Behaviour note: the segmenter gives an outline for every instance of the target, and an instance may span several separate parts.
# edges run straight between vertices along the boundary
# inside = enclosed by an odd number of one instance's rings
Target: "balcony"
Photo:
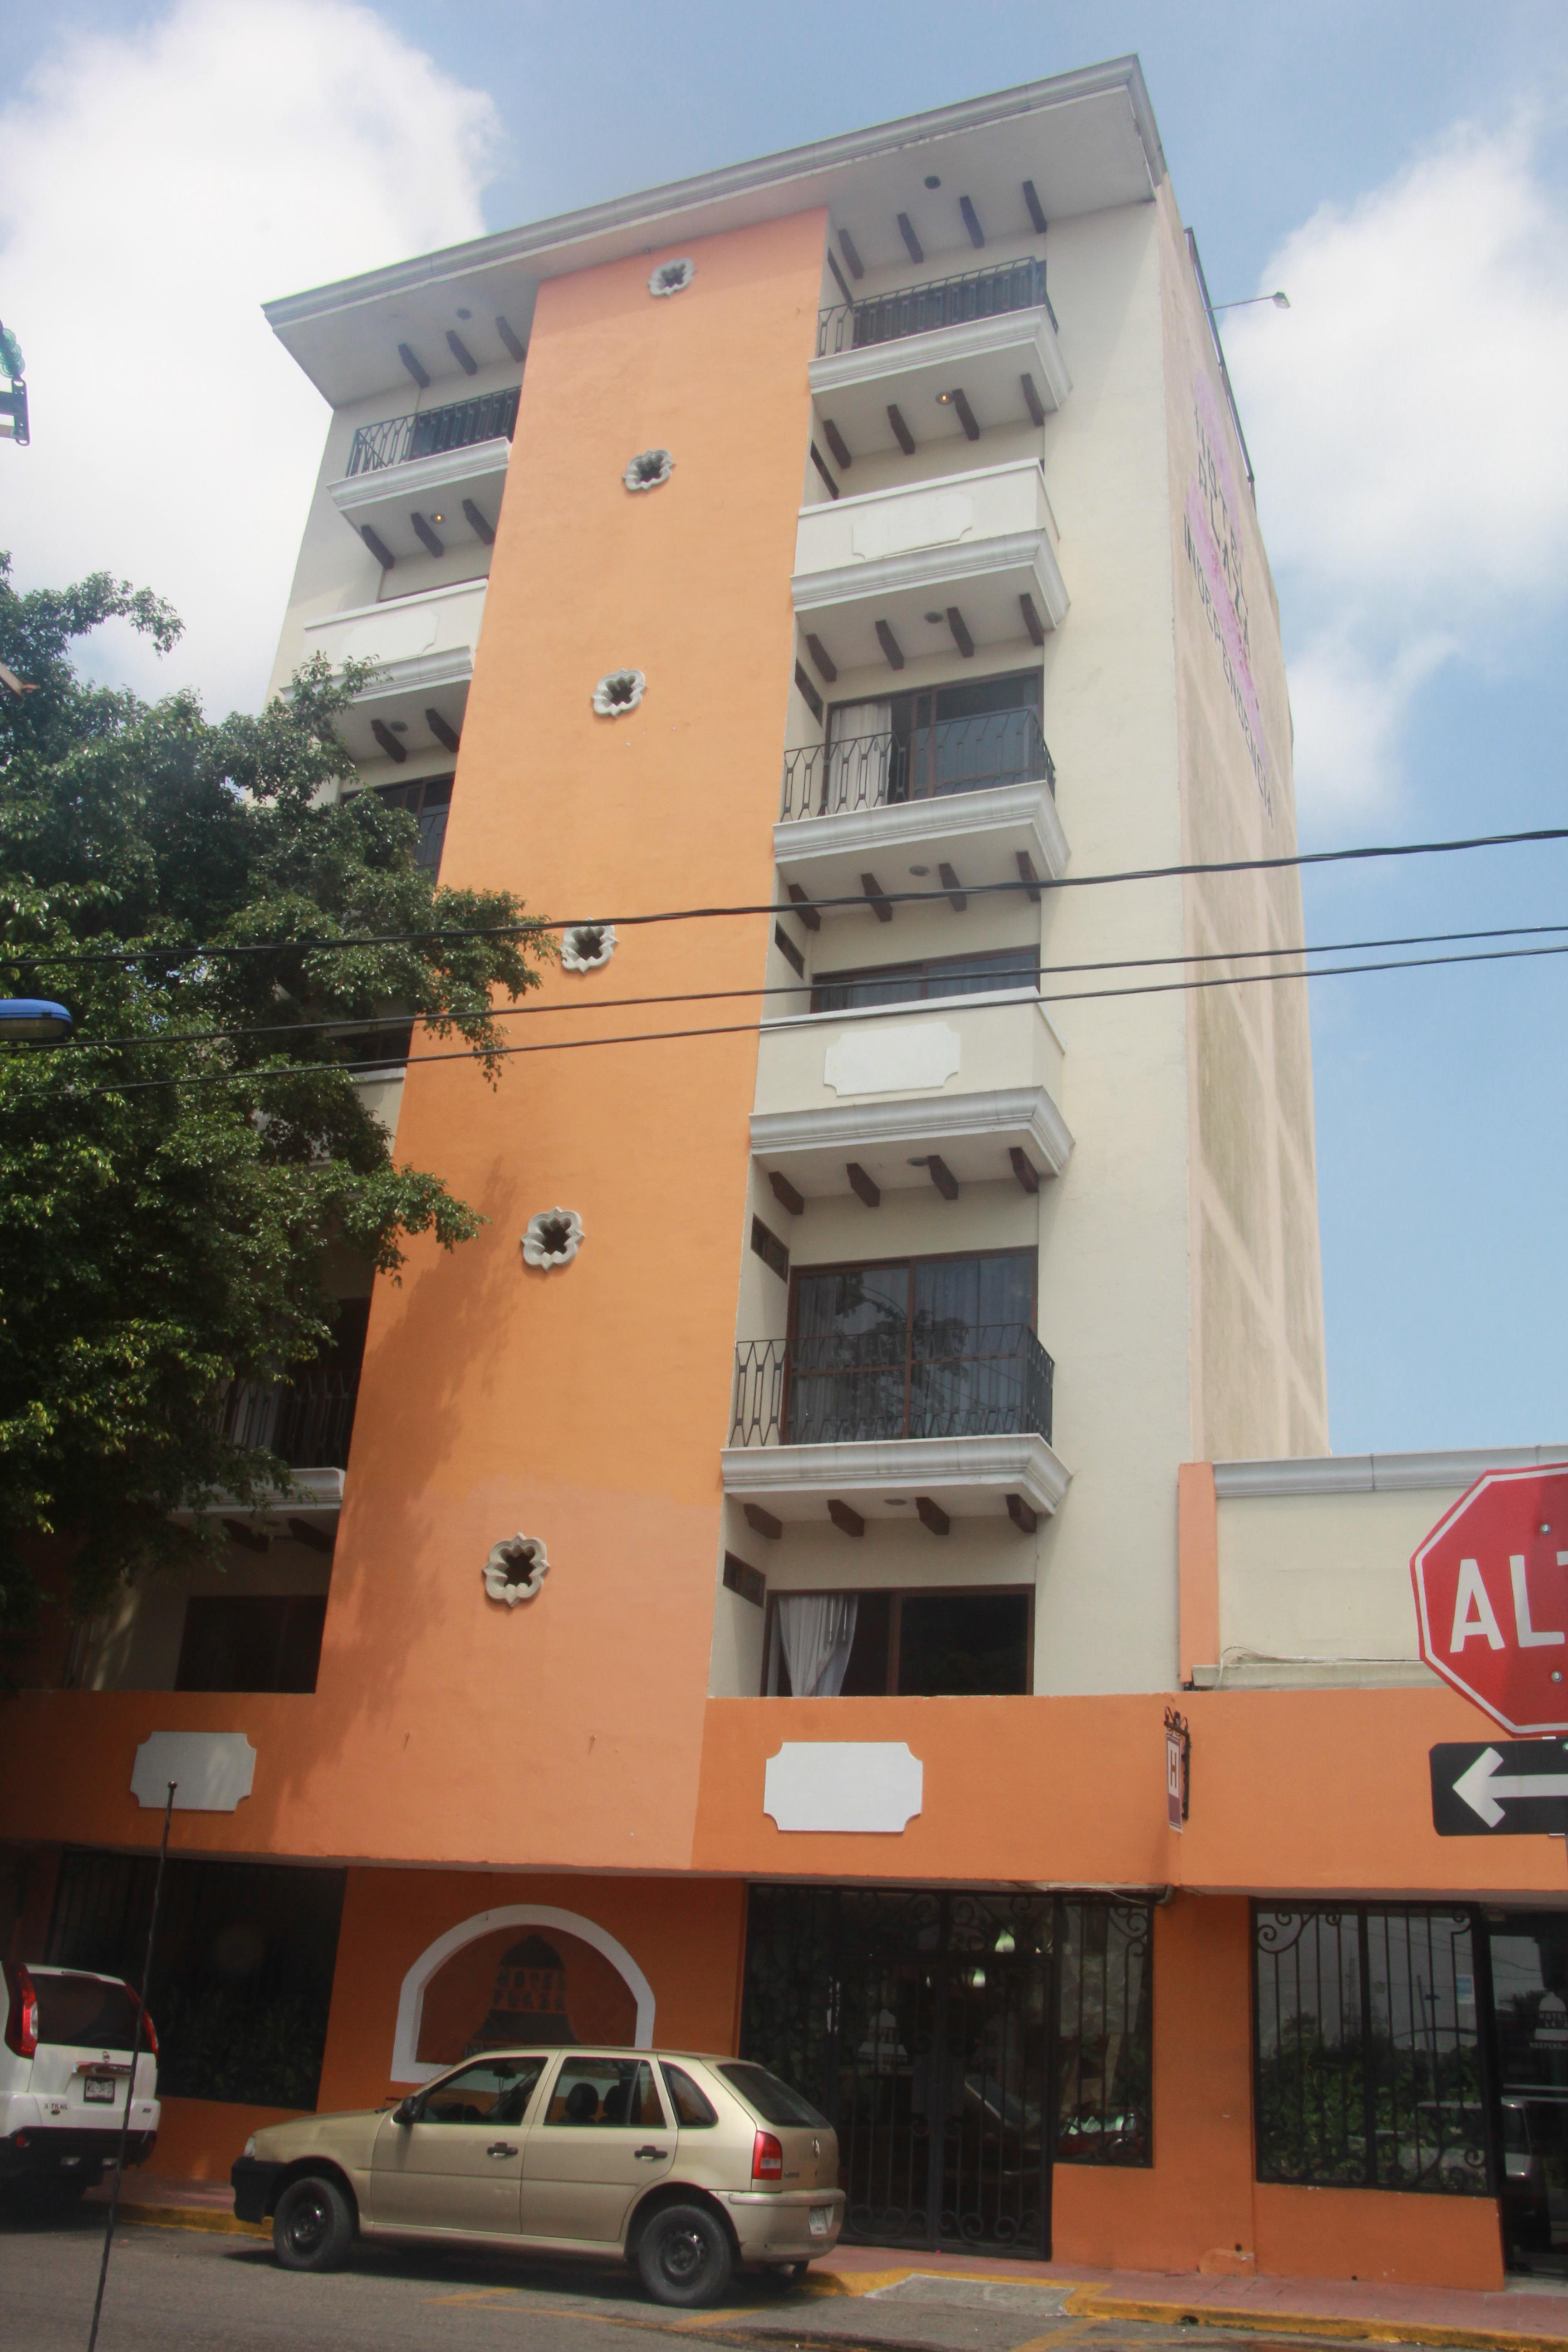
[[[869,1206],[884,1192],[935,1187],[952,1200],[972,1182],[1016,1182],[1029,1192],[1065,1169],[1074,1141],[1061,1111],[1063,1048],[1044,1010],[1031,996],[1001,995],[981,1003],[952,996],[910,1006],[910,1016],[822,1013],[763,1025],[751,1139],[753,1155],[805,1199],[842,1197],[853,1192]]]
[[[1039,424],[1063,403],[1071,387],[1045,283],[1044,264],[1027,259],[824,310],[819,314],[818,353],[811,365],[811,385],[817,405],[852,455],[864,456],[964,436],[1002,425]]]
[[[335,671],[351,659],[376,660],[382,669],[338,719],[338,731],[352,757],[361,762],[390,758],[398,766],[412,753],[457,751],[485,606],[488,582],[480,579],[322,615],[303,625],[305,654],[323,653]]]
[[[861,877],[875,856],[884,860],[883,887],[908,887],[911,862],[935,872],[944,864],[972,885],[1057,878],[1065,870],[1068,850],[1054,802],[1055,768],[1033,709],[1000,710],[899,731],[896,727],[786,751],[774,853],[782,876],[814,898],[849,898],[862,892]]]
[[[1057,532],[1039,463],[1029,458],[805,508],[800,513],[792,593],[803,627],[819,637],[838,670],[903,668],[908,659],[957,649],[964,658],[981,645],[1038,643],[1066,616],[1068,600],[1055,551]]]
[[[513,439],[521,388],[515,387],[475,399],[446,404],[355,430],[347,472],[350,478],[391,467],[481,446],[498,438]]]
[[[223,1433],[236,1445],[273,1452],[293,1469],[344,1470],[357,1403],[358,1370],[315,1365],[285,1381],[237,1381],[231,1385],[224,1411]]]
[[[868,1515],[886,1525],[888,1514],[914,1506],[921,1525],[942,1534],[948,1518],[1006,1516],[1025,1533],[1060,1505],[1069,1475],[1051,1447],[1054,1368],[1051,1358],[1027,1326],[1013,1324],[966,1327],[955,1345],[883,1363],[851,1360],[868,1351],[837,1333],[822,1340],[746,1340],[737,1349],[730,1441],[721,1456],[726,1494],[764,1506],[782,1521],[830,1521],[853,1537]]]
[[[332,501],[386,572],[406,560],[488,547],[494,539],[518,410],[519,388],[384,421],[355,431],[345,479],[331,486]]]

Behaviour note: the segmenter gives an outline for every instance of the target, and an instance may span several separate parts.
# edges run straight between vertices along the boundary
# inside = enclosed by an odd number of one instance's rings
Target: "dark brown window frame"
[[[886,980],[909,973],[925,976],[958,966],[989,962],[1016,961],[1032,954],[1035,967],[1034,988],[1037,993],[1040,970],[1040,951],[1037,940],[1024,943],[1015,950],[1003,949],[942,957],[928,957],[813,973],[811,1012],[839,1012],[848,1019],[860,1008],[823,1008],[817,1002],[818,992],[829,985]],[[963,1003],[964,994],[931,998],[923,987],[905,1001]],[[1012,984],[1019,993],[1030,983],[1021,981]],[[992,992],[976,989],[975,995]]]
[[[880,1696],[900,1696],[896,1687],[900,1659],[901,1635],[901,1605],[905,1599],[980,1598],[1023,1594],[1026,1596],[1026,1687],[1022,1694],[994,1694],[990,1696],[1032,1696],[1035,1642],[1036,1585],[1020,1581],[977,1584],[903,1583],[889,1586],[877,1585],[769,1588],[765,1611],[759,1696],[766,1697],[777,1630],[778,1603],[783,1599],[852,1593],[858,1600],[872,1593],[886,1594],[889,1603],[888,1687]],[[909,1525],[916,1524],[911,1507]]]

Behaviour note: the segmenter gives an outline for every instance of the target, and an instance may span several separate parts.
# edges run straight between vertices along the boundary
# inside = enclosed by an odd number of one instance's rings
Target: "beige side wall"
[[[1303,983],[1257,982],[1194,992],[1189,1029],[1193,1182],[1190,1199],[1196,1447],[1215,1458],[1324,1454],[1329,1448],[1307,990]],[[1290,724],[1278,608],[1237,437],[1170,184],[1160,193],[1184,857],[1205,862],[1290,854],[1296,844]],[[1185,886],[1186,949],[1194,956],[1291,948],[1304,938],[1299,877],[1288,871],[1194,877]],[[1196,968],[1210,976],[1263,967],[1224,963]]]
[[[1352,1683],[1363,1686],[1439,1680],[1418,1661],[1417,1625],[1409,1564],[1413,1553],[1463,1489],[1459,1483],[1390,1491],[1220,1497],[1218,1505],[1218,1580],[1221,1686],[1250,1687]]]

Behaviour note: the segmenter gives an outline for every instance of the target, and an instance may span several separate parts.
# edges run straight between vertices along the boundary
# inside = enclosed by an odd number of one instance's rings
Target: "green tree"
[[[47,1052],[0,1048],[0,1629],[28,1630],[51,1584],[79,1612],[97,1606],[114,1584],[214,1542],[210,1528],[169,1515],[222,1494],[253,1501],[288,1476],[280,1462],[225,1437],[220,1405],[230,1381],[269,1378],[318,1357],[333,1334],[330,1259],[346,1248],[369,1266],[395,1275],[406,1235],[428,1233],[447,1249],[472,1235],[481,1220],[435,1175],[397,1163],[351,1071],[355,1039],[337,1025],[411,1015],[467,1044],[492,1085],[500,1073],[490,1003],[531,990],[554,946],[511,894],[441,888],[414,863],[416,820],[367,792],[340,800],[332,787],[353,775],[332,724],[365,673],[334,678],[319,658],[259,714],[209,723],[188,692],[152,703],[82,677],[72,648],[102,622],[119,618],[167,650],[181,625],[158,598],[98,573],[68,589],[17,594],[1,555],[0,721],[0,981],[5,992],[59,998],[77,1017],[77,1042]]]

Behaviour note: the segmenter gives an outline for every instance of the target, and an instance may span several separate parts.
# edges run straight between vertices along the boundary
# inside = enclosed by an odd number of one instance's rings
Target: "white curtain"
[[[881,804],[886,800],[891,748],[891,704],[886,698],[852,705],[836,706],[832,712],[826,813]]]
[[[777,1602],[779,1629],[793,1694],[798,1696],[838,1696],[841,1692],[854,1640],[858,1599],[854,1593],[810,1593],[781,1595]]]

